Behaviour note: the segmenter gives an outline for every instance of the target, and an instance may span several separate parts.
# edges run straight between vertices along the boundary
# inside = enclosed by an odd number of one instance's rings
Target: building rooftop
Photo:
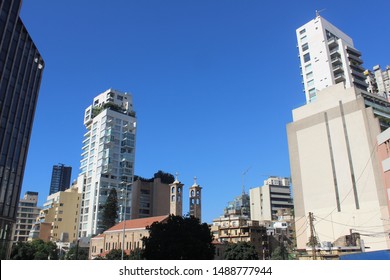
[[[149,226],[155,222],[161,222],[167,219],[169,215],[163,215],[165,216],[160,216],[144,218],[136,219],[129,220],[123,221],[117,224],[105,231],[105,233],[115,231],[123,230],[124,223],[127,223],[125,224],[125,228],[126,230],[137,229],[144,229],[148,226]],[[94,238],[98,238],[100,236],[98,236]]]

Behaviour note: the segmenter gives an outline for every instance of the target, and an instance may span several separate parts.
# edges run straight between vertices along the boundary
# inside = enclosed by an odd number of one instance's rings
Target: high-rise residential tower
[[[361,82],[359,54],[353,47],[352,41],[334,26],[318,16],[315,19],[297,30],[298,42],[301,54],[301,60],[307,99],[307,104],[293,110],[293,122],[287,125],[288,141],[291,173],[294,197],[294,207],[297,247],[299,251],[312,251],[313,247],[308,247],[309,240],[317,240],[316,248],[329,248],[329,243],[337,248],[340,240],[350,240],[349,244],[368,251],[389,249],[390,214],[388,210],[388,196],[384,187],[383,173],[377,153],[377,136],[390,124],[390,104],[386,98],[373,92],[368,92]],[[315,95],[310,94],[308,74],[312,75],[315,88]],[[342,82],[337,82],[336,76],[341,78]],[[310,64],[312,68],[312,73],[307,68]],[[355,241],[358,234],[360,242]],[[304,61],[307,53],[308,60]]]
[[[131,207],[131,195],[134,172],[136,128],[136,120],[132,102],[132,95],[117,91],[109,88],[108,90],[95,97],[92,104],[85,111],[84,123],[87,129],[84,137],[81,158],[80,173],[78,179],[78,184],[82,192],[82,201],[80,213],[80,218],[79,237],[89,237],[102,231],[100,221],[103,207],[111,187],[117,189],[119,204],[127,203],[124,210],[126,219],[130,219]]]
[[[347,89],[352,87],[356,90],[356,94],[363,96],[366,107],[372,107],[375,115],[379,120],[380,126],[382,131],[386,129],[390,126],[390,104],[387,97],[383,92],[370,90],[371,85],[367,84],[368,79],[365,74],[365,70],[362,65],[361,53],[354,47],[353,40],[347,35],[339,29],[317,14],[316,18],[307,23],[296,30],[301,68],[302,81],[307,103],[315,101],[319,92],[333,85],[341,84]],[[378,82],[383,84],[383,79],[376,74],[383,73],[376,71],[374,76]],[[388,73],[383,72],[385,80]]]
[[[355,49],[352,39],[347,35],[322,17],[317,14],[317,17],[296,30],[303,82],[307,103],[311,102],[316,99],[318,91],[335,84],[342,83],[348,88],[354,86],[359,89],[366,91],[367,85],[365,82],[364,69],[362,66],[361,53]]]
[[[70,187],[70,183],[71,177],[72,167],[66,166],[63,164],[59,164],[53,166],[51,182],[49,195],[53,194],[60,191],[64,191]]]
[[[34,116],[44,65],[44,61],[19,16],[21,5],[21,0],[0,1],[0,259],[9,257],[11,243],[12,229],[16,219],[16,215],[21,189]]]

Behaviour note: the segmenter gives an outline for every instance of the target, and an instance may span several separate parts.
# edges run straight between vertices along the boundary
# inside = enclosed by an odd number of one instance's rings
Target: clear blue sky
[[[62,163],[73,167],[72,180],[78,176],[83,135],[86,131],[83,125],[84,109],[91,104],[94,97],[109,88],[132,93],[137,117],[137,136],[135,174],[149,178],[159,169],[170,173],[180,172],[179,178],[185,185],[185,194],[193,183],[193,177],[198,176],[198,182],[203,188],[203,219],[208,222],[221,215],[228,201],[241,193],[243,172],[250,168],[245,177],[245,189],[261,186],[268,175],[290,176],[286,129],[286,124],[292,121],[291,110],[304,104],[295,31],[299,27],[315,17],[315,10],[325,9],[321,15],[352,37],[356,48],[362,52],[365,68],[371,68],[378,63],[383,67],[390,63],[389,44],[390,27],[389,22],[390,0],[363,1],[357,0],[298,1],[224,0],[159,0],[67,1],[23,0],[21,16],[46,63],[37,107],[22,191],[38,191],[41,205],[48,195],[53,164]],[[188,202],[185,198],[183,208],[185,214],[188,210]]]

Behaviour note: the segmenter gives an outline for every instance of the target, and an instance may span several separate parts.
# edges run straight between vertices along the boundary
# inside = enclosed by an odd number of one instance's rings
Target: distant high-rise
[[[20,195],[34,116],[44,65],[42,58],[19,16],[21,0],[0,1],[0,233],[0,259],[9,257],[12,231],[16,218],[16,213]]]
[[[78,185],[83,194],[81,208],[79,233],[80,237],[89,237],[102,231],[100,221],[103,208],[110,189],[114,187],[117,191],[119,203],[123,205],[126,200],[126,219],[130,219],[131,207],[131,196],[134,173],[135,149],[136,125],[135,113],[133,110],[132,95],[109,89],[94,98],[93,103],[85,111],[84,123],[87,129],[84,137],[82,149],[80,172],[78,179]]]
[[[70,183],[71,177],[72,167],[65,166],[64,164],[58,164],[60,165],[55,165],[53,166],[51,182],[49,195],[53,194],[60,191],[64,191],[70,187]]]
[[[366,81],[368,85],[368,92],[381,96],[389,101],[390,101],[390,66],[387,66],[385,70],[380,69],[380,65],[377,65],[373,67],[373,72],[369,70],[367,70],[363,73],[367,76]]]

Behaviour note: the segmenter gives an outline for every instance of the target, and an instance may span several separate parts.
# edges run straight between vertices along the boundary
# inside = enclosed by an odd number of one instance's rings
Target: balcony
[[[337,57],[340,57],[340,54],[338,50],[337,49],[330,52],[331,61],[332,60]]]
[[[351,71],[353,76],[357,77],[362,80],[365,81],[366,79],[366,77],[363,72],[364,71],[360,71],[359,67],[353,66],[351,66]]]
[[[135,144],[134,140],[126,139],[127,140],[123,140],[121,143],[121,146],[124,147],[134,148]]]
[[[337,39],[333,37],[334,38],[329,39],[328,42],[329,49],[331,49],[337,46],[338,46],[338,41]]]
[[[343,68],[340,64],[339,66],[333,67],[333,72],[335,76],[338,74],[345,72],[343,70]]]
[[[351,62],[351,60],[357,62],[357,64],[363,64],[363,61],[359,58],[361,57],[354,55],[356,54],[348,53],[348,57]]]
[[[353,79],[353,83],[358,87],[364,89],[367,89],[367,85],[365,81],[355,77]],[[360,87],[359,86],[360,84]]]
[[[342,61],[340,57],[336,57],[331,60],[332,66],[334,66],[341,65],[342,63]]]
[[[335,83],[339,83],[345,81],[345,77],[343,73],[340,74],[336,75],[335,74],[334,81],[335,79]]]

